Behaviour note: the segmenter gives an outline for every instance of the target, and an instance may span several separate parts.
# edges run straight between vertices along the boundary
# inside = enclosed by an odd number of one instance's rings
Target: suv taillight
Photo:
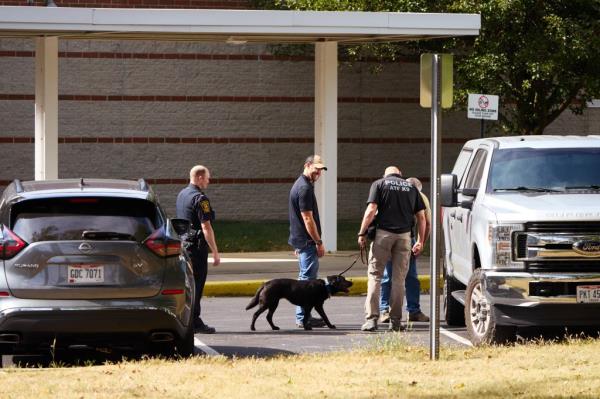
[[[179,255],[181,246],[181,242],[176,240],[169,239],[165,236],[164,232],[164,228],[160,228],[155,231],[144,241],[144,245],[157,255],[161,257],[166,257]]]
[[[3,237],[0,241],[0,259],[9,259],[13,257],[23,249],[28,244],[6,227],[2,227],[2,235]]]

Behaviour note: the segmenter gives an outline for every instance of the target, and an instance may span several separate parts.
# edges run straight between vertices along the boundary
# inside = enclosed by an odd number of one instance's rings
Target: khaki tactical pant
[[[411,249],[411,241],[410,232],[400,234],[392,233],[378,228],[375,239],[371,244],[369,257],[368,274],[368,288],[365,306],[366,320],[372,319],[377,320],[379,316],[379,300],[380,296],[381,282],[386,263],[392,258],[392,273],[390,303],[390,318],[395,321],[400,321],[402,317],[402,310],[405,287],[404,281],[408,271]]]

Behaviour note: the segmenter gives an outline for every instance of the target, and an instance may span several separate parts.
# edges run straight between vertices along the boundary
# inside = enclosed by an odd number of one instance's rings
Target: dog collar
[[[332,288],[330,284],[326,281],[325,284],[327,289],[328,297],[331,297],[332,293]]]

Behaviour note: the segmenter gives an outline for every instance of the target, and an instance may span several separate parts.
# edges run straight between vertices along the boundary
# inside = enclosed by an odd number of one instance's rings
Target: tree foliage
[[[394,60],[399,56],[427,51],[442,51],[455,53],[455,102],[460,107],[466,107],[467,93],[498,94],[502,105],[498,127],[506,134],[539,134],[566,109],[580,115],[592,98],[600,98],[600,0],[334,0],[255,0],[260,8],[272,8],[304,10],[480,13],[482,25],[479,36],[407,43],[394,43],[349,47],[344,50],[352,57],[359,58],[367,55]]]

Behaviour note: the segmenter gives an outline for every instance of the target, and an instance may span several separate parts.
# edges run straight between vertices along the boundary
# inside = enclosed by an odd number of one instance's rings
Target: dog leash
[[[359,258],[361,259],[362,264],[366,264],[366,249],[362,248],[360,250],[360,254],[357,254],[356,258],[355,259],[349,267],[339,274],[339,276],[341,276],[352,268]]]

